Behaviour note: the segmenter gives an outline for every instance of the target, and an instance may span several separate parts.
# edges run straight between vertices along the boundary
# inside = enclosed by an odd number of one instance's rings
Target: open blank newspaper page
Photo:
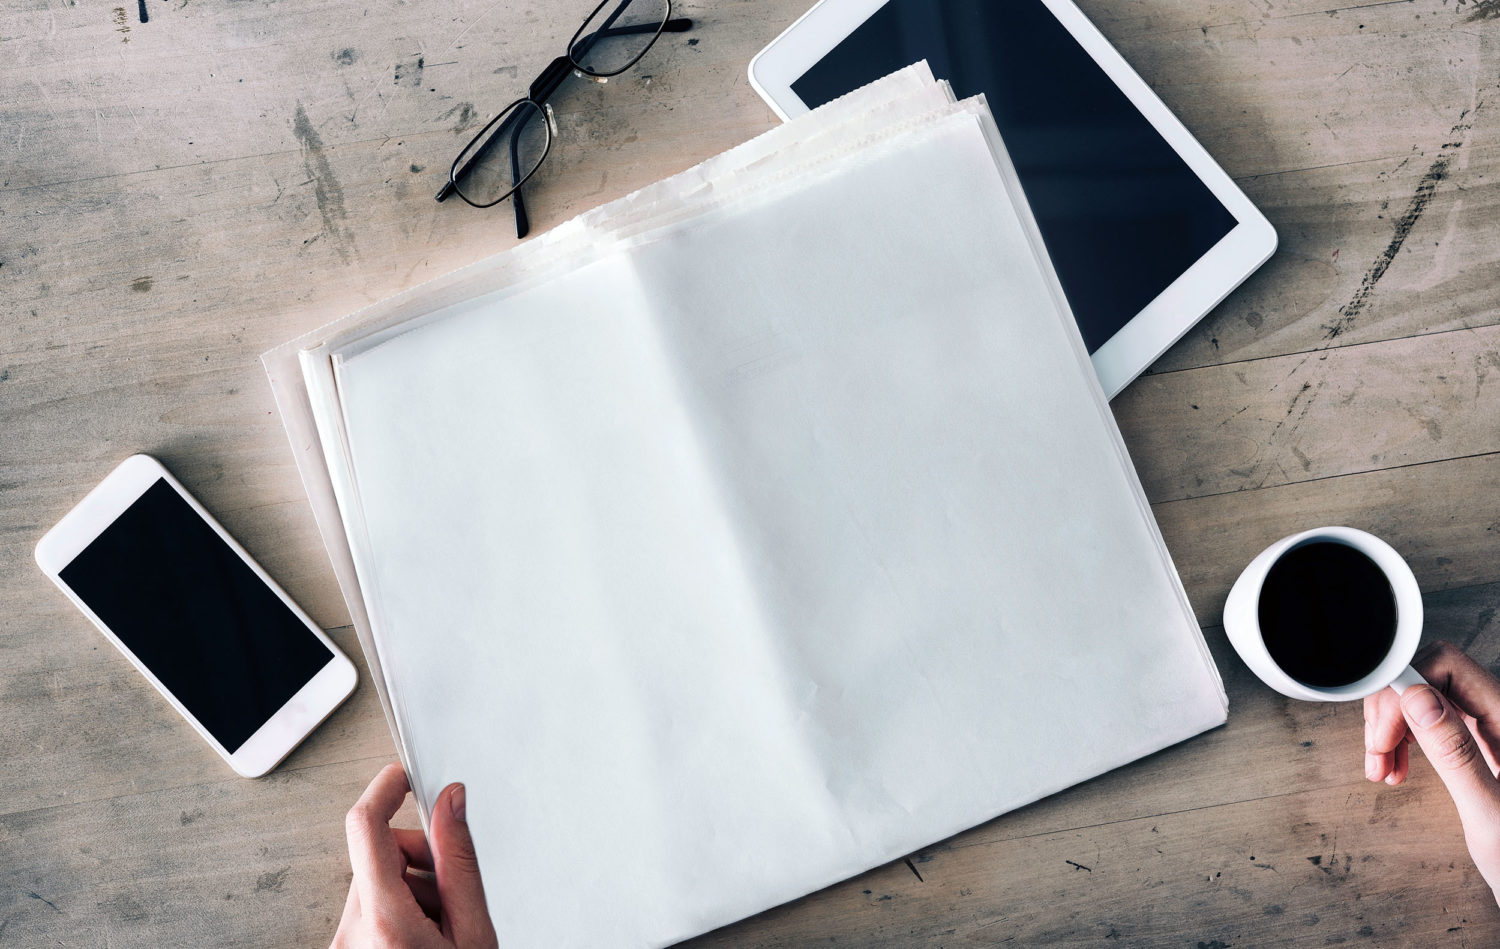
[[[262,358],[312,508],[348,608],[371,678],[405,764],[407,759],[402,722],[395,716],[369,613],[359,584],[350,537],[364,530],[348,464],[342,417],[330,354],[343,352],[356,342],[369,346],[386,334],[406,331],[424,319],[441,319],[455,303],[469,305],[488,294],[592,258],[594,244],[613,247],[624,233],[639,233],[691,213],[694,206],[713,202],[749,167],[757,179],[784,163],[805,164],[830,151],[845,149],[868,136],[870,130],[912,119],[954,101],[947,83],[936,82],[923,60],[823,106],[801,121],[779,126],[683,172],[583,214],[523,244],[326,323],[264,354]],[[429,803],[417,781],[417,802],[425,821]],[[340,497],[349,517],[340,513]]]
[[[983,103],[969,102],[872,137],[865,147],[764,183],[561,274],[513,288],[336,358],[343,418],[361,516],[362,576],[415,780],[428,796],[461,779],[501,945],[664,946],[823,887],[1223,722],[1224,696]]]

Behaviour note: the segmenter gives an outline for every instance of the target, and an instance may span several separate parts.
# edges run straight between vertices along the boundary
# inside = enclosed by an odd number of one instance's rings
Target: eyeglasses
[[[520,189],[545,160],[557,131],[554,114],[547,102],[570,73],[601,83],[637,64],[663,32],[685,32],[693,27],[690,18],[671,19],[671,0],[603,0],[575,33],[565,55],[555,58],[529,86],[528,95],[510,104],[486,124],[453,161],[447,183],[435,197],[440,203],[454,194],[476,208],[488,208],[512,197],[519,240],[529,232],[529,220]]]

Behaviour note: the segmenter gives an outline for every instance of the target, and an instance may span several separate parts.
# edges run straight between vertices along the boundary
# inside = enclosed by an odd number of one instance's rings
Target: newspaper
[[[498,934],[505,945],[665,946],[819,889],[1224,722],[1227,701],[983,99],[958,101],[921,66],[903,71],[682,174],[588,213],[523,246],[329,326],[265,356],[300,466],[423,813],[443,785],[461,779]]]

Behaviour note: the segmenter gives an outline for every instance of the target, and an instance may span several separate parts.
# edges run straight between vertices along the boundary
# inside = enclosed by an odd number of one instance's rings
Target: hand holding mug
[[[1399,696],[1390,689],[1365,697],[1365,774],[1370,780],[1398,786],[1407,776],[1409,766],[1408,747],[1412,741],[1418,743],[1454,799],[1474,863],[1500,902],[1500,781],[1496,777],[1496,761],[1500,746],[1500,681],[1456,647],[1441,641],[1421,651],[1412,664],[1432,684],[1410,688]]]

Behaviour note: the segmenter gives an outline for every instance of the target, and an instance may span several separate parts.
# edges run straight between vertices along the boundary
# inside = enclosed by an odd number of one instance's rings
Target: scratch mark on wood
[[[281,892],[291,867],[284,867],[279,870],[263,873],[258,877],[255,887],[256,892]]]
[[[28,896],[33,899],[41,901],[51,908],[57,913],[61,915],[62,911],[51,901],[33,891],[28,891]]]
[[[1482,20],[1500,19],[1500,0],[1476,0],[1470,13],[1465,17],[1464,22],[1470,23]]]
[[[1475,367],[1475,384],[1474,395],[1476,399],[1480,396],[1491,369],[1500,370],[1500,351],[1489,350],[1482,353],[1476,354],[1474,359]]]
[[[352,124],[357,125],[357,116],[359,111],[372,95],[376,95],[384,81],[377,79],[372,83],[368,92],[357,102],[355,107],[348,117],[348,121]]]
[[[1429,437],[1434,441],[1441,441],[1443,433],[1440,422],[1435,418],[1423,412],[1419,407],[1410,406],[1405,409],[1407,415],[1426,430]]]
[[[1327,380],[1320,380],[1315,389],[1311,382],[1305,381],[1290,402],[1285,415],[1277,424],[1267,441],[1268,445],[1275,443],[1280,432],[1287,424],[1301,402],[1301,410],[1292,424],[1293,434],[1307,416],[1314,402],[1325,384]],[[1312,394],[1303,399],[1311,389]]]
[[[478,117],[476,111],[470,102],[462,102],[438,116],[435,122],[443,122],[456,116],[456,121],[451,130],[456,133],[461,133],[475,125]]]
[[[113,9],[113,21],[116,25],[116,31],[122,34],[122,43],[128,43],[129,39],[128,35],[130,28],[127,22],[128,17],[124,7],[117,7]]]
[[[463,37],[472,30],[481,22],[497,9],[503,5],[504,0],[497,0],[492,4],[471,23],[467,26],[443,49],[442,53],[446,53],[458,46]]]
[[[1070,860],[1065,860],[1065,862],[1075,868],[1075,872],[1078,870],[1083,870],[1092,873],[1092,868]]]
[[[1434,197],[1439,183],[1445,179],[1456,152],[1464,143],[1464,136],[1472,127],[1474,117],[1483,106],[1482,102],[1471,111],[1466,109],[1460,116],[1460,121],[1451,128],[1449,141],[1442,145],[1439,154],[1419,183],[1403,214],[1396,222],[1391,240],[1366,273],[1353,297],[1339,311],[1340,317],[1332,323],[1325,325],[1325,340],[1334,340],[1351,328],[1367,305],[1376,287],[1402,248],[1412,230]]]
[[[398,62],[395,66],[393,72],[393,84],[400,85],[404,84],[412,88],[417,88],[421,86],[423,73],[425,66],[425,57],[420,55],[413,61]]]
[[[334,245],[341,259],[347,264],[350,258],[345,245],[352,242],[352,236],[342,224],[347,217],[342,189],[327,158],[322,140],[312,126],[302,103],[297,102],[294,118],[294,134],[303,147],[304,165],[314,186],[314,196],[323,221],[323,232],[336,238]]]

